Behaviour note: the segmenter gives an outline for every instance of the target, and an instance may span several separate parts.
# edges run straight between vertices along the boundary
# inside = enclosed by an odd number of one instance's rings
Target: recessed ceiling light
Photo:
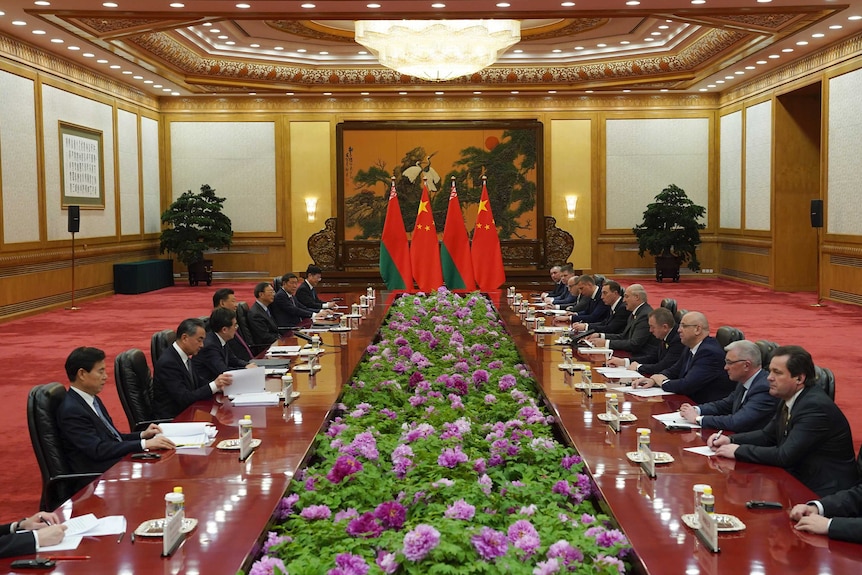
[[[593,90],[587,90],[584,92],[589,94],[593,93]]]
[[[247,9],[251,7],[250,4],[244,3],[238,3],[240,4],[236,4],[236,8],[243,9]]]
[[[295,50],[299,53],[306,53],[307,51],[306,49],[302,48]]]
[[[628,0],[626,3],[626,5],[631,6],[635,6],[640,4],[641,3],[637,0]]]
[[[733,76],[725,76],[725,80],[732,80],[736,78]]]
[[[555,90],[548,90],[548,93],[551,94],[555,94],[558,92]]]
[[[171,3],[169,6],[173,8],[183,8],[186,6],[182,3]]]
[[[316,5],[312,3],[303,3],[302,5],[301,3],[301,8],[307,9],[311,9],[316,8]]]
[[[92,53],[83,53],[82,56],[86,58],[92,58],[96,56]]]
[[[773,0],[757,0],[758,3],[769,3]]]
[[[496,7],[501,8],[507,8],[511,6],[511,4],[507,2],[500,2],[496,4]]]
[[[162,91],[165,92],[170,92],[173,90],[170,88],[163,88]]]
[[[520,94],[519,93],[519,91],[511,91],[510,93],[514,95]]]
[[[213,25],[211,22],[206,22],[202,24],[204,25],[202,26],[209,27]]]
[[[629,89],[624,89],[623,91],[624,93],[628,93],[632,91]]]
[[[327,96],[331,96],[332,94],[332,92],[324,92],[323,95]]]
[[[568,2],[562,2],[561,5],[563,7],[573,7],[576,5],[575,2],[570,2],[566,1]]]
[[[327,51],[321,51],[320,50],[319,55],[329,55],[329,52]]]
[[[576,46],[574,49],[578,51],[583,50],[584,50],[584,47],[582,46]]]
[[[654,36],[660,36],[661,34],[661,32],[652,32],[651,35]]]
[[[431,7],[437,9],[441,9],[446,7],[446,4],[442,3],[433,3],[432,2]]]
[[[119,69],[122,67],[119,65],[114,64],[116,65],[110,65],[110,69]]]
[[[285,95],[289,96],[293,96],[294,94],[294,92],[286,92]]]
[[[607,44],[603,43],[599,43],[598,45],[597,43],[597,47],[602,48],[607,47]]]
[[[435,91],[435,95],[444,95],[444,92],[442,91]]]
[[[108,60],[103,59],[100,59],[96,61],[100,64],[104,64],[108,63]]]
[[[772,54],[767,57],[771,59],[776,59],[780,58],[780,55],[776,54]]]
[[[368,52],[363,50],[358,52],[359,55],[367,55],[368,53]]]
[[[152,84],[155,83],[151,80],[144,80],[144,84]]]
[[[560,53],[563,51],[560,49],[555,49],[551,51],[554,53]]]
[[[221,40],[225,40],[229,38],[229,36],[225,35],[219,35],[217,38]]]
[[[255,92],[250,92],[247,94],[252,96],[257,95],[257,93]]]
[[[514,50],[513,51],[513,52],[518,54],[523,53],[523,50],[521,49],[516,49]]]
[[[735,71],[734,74],[737,75],[744,75],[745,73],[746,72],[739,70],[741,71]]]
[[[221,33],[221,30],[216,28],[211,28],[207,31],[210,33],[218,34]]]
[[[161,88],[164,87],[160,84],[154,84],[153,87],[156,88]]]
[[[782,52],[787,53],[793,52],[795,50],[792,48],[786,48],[781,50]]]
[[[691,0],[691,4],[698,5],[705,4],[706,2],[706,0]]]
[[[24,21],[16,20],[11,22],[13,23],[12,24],[16,26],[25,26],[28,24]]]
[[[118,4],[114,2],[105,2],[101,5],[104,7],[109,8],[114,8],[118,7]]]
[[[377,3],[371,3],[366,5],[366,7],[370,9],[376,9],[381,7],[381,5]]]
[[[651,42],[655,40],[656,39],[652,37],[651,37],[644,38],[644,41],[649,42]]]
[[[699,91],[701,92],[705,92],[709,90],[706,88],[700,88]]]
[[[797,44],[795,45],[800,46],[804,46],[808,45],[808,42],[806,41],[799,41],[795,43]]]
[[[178,96],[180,95],[179,92],[172,92],[171,95],[174,96]]]
[[[400,90],[399,95],[407,95],[407,92],[405,91],[401,91]]]
[[[258,48],[261,46],[258,44],[255,43],[248,45],[253,48]]]
[[[668,92],[668,89],[660,89],[660,92]]]
[[[133,73],[134,72],[127,70],[125,70],[121,72],[123,73],[121,74],[126,75],[132,75]]]
[[[754,70],[755,68],[755,66],[750,66],[750,65],[745,67],[746,70]]]
[[[37,0],[33,3],[36,5],[41,6],[50,6],[50,2],[46,0]]]
[[[80,47],[76,46],[68,46],[67,49],[71,51],[76,51],[80,50]]]
[[[843,26],[839,25],[831,25],[830,24],[829,29],[834,30],[838,30],[843,28]]]
[[[134,77],[133,75],[133,79],[138,80],[142,80],[143,78],[143,77],[139,75],[135,75]]]
[[[273,49],[277,51],[281,51],[285,49],[281,46],[277,46],[273,48]]]
[[[725,80],[716,80],[715,83],[717,84],[721,84],[725,83]]]
[[[814,33],[813,35],[812,33],[812,38],[821,38],[825,37],[825,34],[821,33]]]
[[[665,29],[669,29],[669,26],[667,25],[662,25],[658,26],[658,29],[665,30]]]
[[[225,44],[231,46],[235,45],[237,43],[234,41],[226,41]]]
[[[862,19],[862,16],[855,15],[853,16],[849,16],[847,20],[854,21]]]
[[[761,65],[763,65],[767,64],[767,61],[763,60],[760,60],[756,61],[756,64]]]
[[[51,41],[53,43],[59,44],[64,43],[64,40],[59,38],[52,38]]]
[[[631,43],[628,41],[624,40],[619,43],[622,45],[628,45]]]
[[[371,93],[368,92],[361,92],[360,95],[367,96]]]
[[[31,32],[35,35],[45,35],[46,33],[46,31],[42,30],[34,30]]]

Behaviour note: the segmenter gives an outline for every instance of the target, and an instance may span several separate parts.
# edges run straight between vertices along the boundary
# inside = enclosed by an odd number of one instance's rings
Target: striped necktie
[[[100,406],[100,401],[94,397],[93,406],[94,410],[97,415],[112,434],[117,441],[122,441],[122,437],[116,429],[109,420],[108,420]]]

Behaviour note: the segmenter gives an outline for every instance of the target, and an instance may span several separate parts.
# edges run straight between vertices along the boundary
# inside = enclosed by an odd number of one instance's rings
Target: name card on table
[[[699,506],[696,510],[696,514],[699,524],[699,528],[695,531],[698,537],[711,552],[716,553],[720,551],[718,544],[718,526],[713,515],[708,513],[703,507]]]
[[[185,516],[184,510],[179,510],[171,517],[165,519],[163,530],[163,544],[162,557],[168,557],[172,555],[183,541],[184,537],[182,531],[182,527]]]
[[[606,412],[609,418],[608,421],[608,425],[615,433],[619,433],[620,429],[620,413],[617,405],[607,404],[606,407]]]
[[[649,447],[646,447],[638,451],[645,456],[640,460],[640,466],[649,477],[654,478],[656,477],[655,464],[655,456],[653,452]]]

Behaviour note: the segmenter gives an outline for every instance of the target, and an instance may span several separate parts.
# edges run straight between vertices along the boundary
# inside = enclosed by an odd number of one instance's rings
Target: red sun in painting
[[[490,151],[492,151],[499,143],[499,139],[495,136],[490,136],[486,138],[485,143],[485,147]]]

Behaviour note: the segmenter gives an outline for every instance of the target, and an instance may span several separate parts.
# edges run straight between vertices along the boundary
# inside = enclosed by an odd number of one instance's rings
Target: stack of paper
[[[234,406],[268,405],[278,405],[280,399],[278,393],[266,392],[260,392],[258,393],[246,393],[231,397]]]
[[[578,347],[578,353],[587,355],[588,354],[600,354],[609,356],[613,354],[613,350],[606,348],[584,347]],[[637,377],[640,377],[639,373]]]
[[[643,376],[638,372],[626,368],[612,367],[599,367],[595,370],[608,379],[639,379]]]
[[[294,356],[298,354],[300,350],[300,346],[278,346],[274,345],[269,348],[267,352],[267,357],[288,356]]]
[[[691,429],[698,429],[702,427],[698,424],[689,422],[682,417],[679,412],[671,412],[669,413],[652,415],[654,418],[661,422],[666,426],[690,428]]]
[[[67,528],[63,541],[54,546],[40,546],[40,552],[46,552],[68,550],[73,550],[77,548],[83,537],[111,535],[117,535],[126,531],[126,520],[124,516],[108,516],[98,519],[93,513],[72,518],[63,523]]]
[[[664,390],[659,387],[641,388],[636,389],[631,387],[620,387],[610,388],[614,391],[631,394],[640,397],[653,397],[667,395],[673,395],[673,393]]]
[[[171,440],[178,448],[197,447],[201,447],[210,443],[217,433],[217,428],[204,422],[186,422],[184,423],[163,423],[159,425],[162,430],[162,434]]]

